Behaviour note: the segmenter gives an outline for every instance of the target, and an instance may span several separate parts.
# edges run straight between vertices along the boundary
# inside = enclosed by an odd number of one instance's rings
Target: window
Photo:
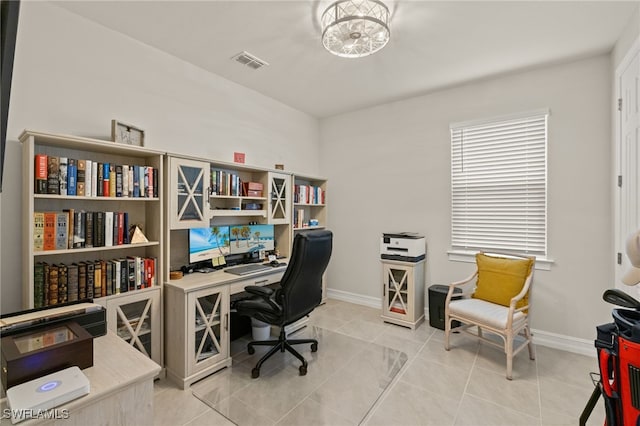
[[[451,124],[452,160],[451,170],[452,192],[452,251],[475,251],[480,250],[524,253],[539,256],[547,256],[546,191],[546,155],[548,111],[537,111],[506,118]]]

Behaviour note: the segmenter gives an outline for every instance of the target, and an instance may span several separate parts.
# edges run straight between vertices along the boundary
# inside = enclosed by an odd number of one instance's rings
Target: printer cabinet
[[[186,295],[184,289],[167,284],[165,288],[166,302],[166,332],[171,341],[167,346],[166,359],[167,376],[184,390],[194,382],[219,369],[231,365],[231,359],[229,355],[229,285],[213,286],[194,290],[186,289]]]
[[[411,262],[406,262],[382,259],[383,287],[383,296],[382,317],[383,321],[415,329],[424,319],[425,261]]]

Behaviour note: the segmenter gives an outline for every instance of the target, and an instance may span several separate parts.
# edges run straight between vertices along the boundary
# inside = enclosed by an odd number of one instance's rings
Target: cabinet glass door
[[[290,183],[291,177],[288,175],[274,173],[270,173],[269,184],[269,222],[273,224],[288,224],[290,221]]]
[[[196,365],[222,353],[223,353],[222,330],[222,298],[220,293],[216,293],[195,298],[195,345],[193,349],[194,359]]]
[[[118,336],[143,353],[148,357],[152,358],[152,325],[151,310],[153,299],[146,299],[135,302],[116,306],[116,328]]]
[[[412,283],[412,269],[400,266],[384,265],[384,280],[385,310],[387,314],[402,316],[411,314],[412,307],[410,299],[411,290],[410,286]]]
[[[170,210],[171,229],[179,229],[202,226],[208,226],[208,216],[205,206],[208,195],[208,179],[209,167],[208,163],[187,160],[175,158],[171,158],[170,164],[171,182],[171,189],[172,193]]]

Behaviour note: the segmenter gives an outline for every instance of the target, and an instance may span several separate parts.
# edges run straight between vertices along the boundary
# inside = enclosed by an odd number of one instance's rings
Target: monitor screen
[[[230,226],[229,234],[230,244],[230,254],[237,254],[253,252],[261,250],[274,250],[275,246],[274,237],[274,225],[241,225],[237,226]]]
[[[189,263],[195,263],[212,259],[212,258],[229,254],[229,226],[215,226],[213,227],[189,229]]]

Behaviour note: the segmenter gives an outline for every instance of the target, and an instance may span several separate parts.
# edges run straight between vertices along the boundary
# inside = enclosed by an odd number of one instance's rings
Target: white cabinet
[[[119,337],[160,365],[163,364],[162,356],[161,309],[161,289],[157,287],[111,297],[106,300],[107,318],[108,329],[116,332]]]
[[[269,187],[268,192],[268,223],[276,225],[281,224],[291,224],[291,175],[283,173],[269,172],[269,176],[268,183]]]
[[[382,260],[383,288],[383,296],[382,317],[384,321],[412,328],[416,328],[424,319],[424,303],[425,261],[413,262],[406,262],[387,260]]]
[[[166,299],[166,333],[170,343],[167,347],[166,354],[167,375],[184,389],[197,380],[221,368],[231,365],[231,359],[229,355],[229,286],[223,286],[209,287],[191,291],[167,285],[165,289]]]
[[[209,163],[170,156],[168,160],[169,166],[169,189],[168,193],[169,201],[169,221],[171,229],[185,229],[209,226],[208,198],[209,186]]]

